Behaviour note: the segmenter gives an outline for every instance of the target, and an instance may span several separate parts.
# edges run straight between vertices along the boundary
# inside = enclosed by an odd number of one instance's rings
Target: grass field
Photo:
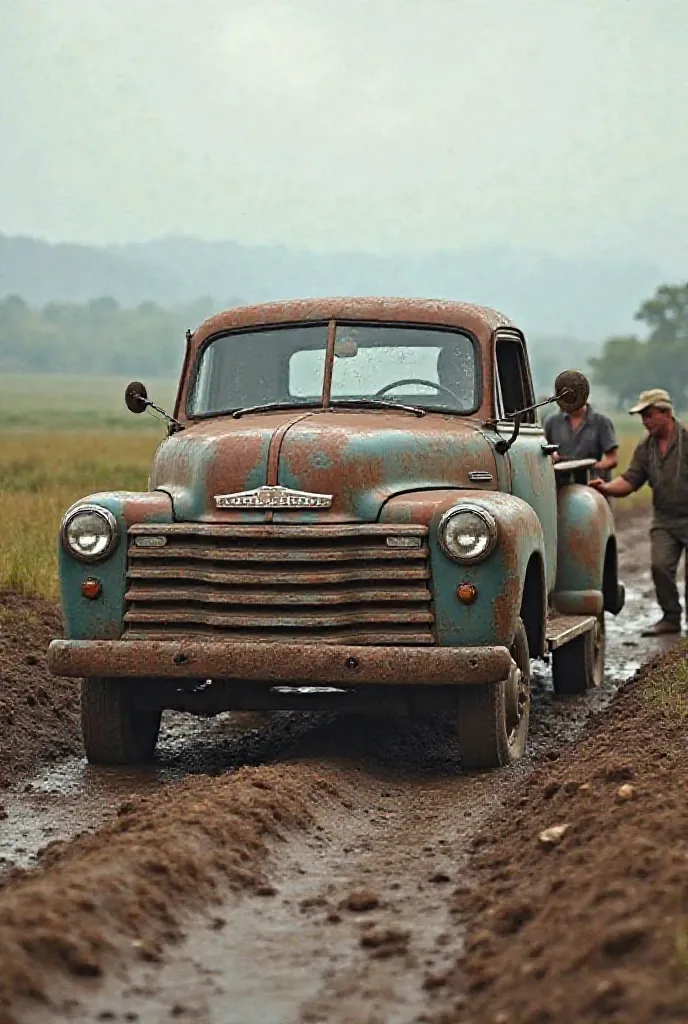
[[[35,377],[4,377],[0,382],[0,588],[53,597],[57,595],[57,533],[61,517],[72,503],[90,493],[109,489],[145,490],[152,455],[165,433],[163,425],[147,415],[135,416],[127,411],[122,398],[126,381],[114,379]],[[640,434],[638,422],[627,417],[619,420],[621,449],[620,466],[624,467]],[[169,381],[147,382],[152,399],[170,411],[174,401],[174,384]],[[649,492],[645,489],[623,501],[623,509],[648,504]]]
[[[0,437],[9,431],[35,432],[50,431],[85,431],[114,429],[140,432],[160,430],[160,426],[152,414],[136,416],[129,412],[124,403],[124,390],[130,379],[112,377],[106,378],[85,376],[8,374],[0,376]],[[145,380],[150,399],[171,414],[176,392],[176,382],[168,379]]]

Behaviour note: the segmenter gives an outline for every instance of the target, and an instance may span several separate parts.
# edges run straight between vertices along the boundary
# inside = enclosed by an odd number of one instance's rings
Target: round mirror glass
[[[579,411],[587,402],[590,390],[588,378],[578,370],[566,370],[559,374],[555,381],[555,392],[557,403],[562,411],[570,413]]]

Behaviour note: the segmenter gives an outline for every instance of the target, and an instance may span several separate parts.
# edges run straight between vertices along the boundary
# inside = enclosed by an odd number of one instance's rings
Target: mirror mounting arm
[[[178,421],[165,412],[162,408],[157,406],[150,400],[146,399],[146,406],[158,413],[167,421],[168,427],[168,434],[171,435],[182,430],[183,430],[183,425]]]
[[[520,432],[522,413],[529,410],[525,410],[512,414],[508,417],[514,419],[514,428],[511,437],[507,439],[500,437],[495,443],[495,450],[500,454],[504,454],[508,451],[518,438]]]
[[[140,414],[149,409],[152,409],[161,415],[167,423],[168,431],[168,437],[179,431],[183,430],[183,425],[173,417],[166,413],[165,410],[159,407],[148,398],[146,387],[142,382],[134,381],[128,385],[125,391],[125,403],[130,411],[135,414]]]
[[[511,437],[507,439],[500,437],[495,443],[495,450],[500,454],[507,453],[519,436],[523,416],[527,413],[548,405],[554,402],[560,403],[564,407],[569,403],[571,408],[582,407],[588,396],[587,389],[582,389],[578,394],[573,384],[567,387],[563,373],[555,383],[556,393],[545,400],[509,414],[504,418],[513,419],[514,427]],[[497,430],[497,420],[490,420],[485,424]],[[569,371],[569,374],[577,372]]]

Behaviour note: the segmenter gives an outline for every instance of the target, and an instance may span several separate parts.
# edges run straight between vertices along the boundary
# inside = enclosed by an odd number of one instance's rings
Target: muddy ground
[[[666,720],[644,699],[644,676],[616,692],[644,661],[656,659],[670,642],[640,640],[640,625],[656,616],[648,570],[647,523],[637,519],[623,527],[621,556],[629,603],[621,618],[608,621],[608,671],[604,688],[584,699],[554,700],[547,669],[537,670],[530,756],[520,766],[487,775],[464,775],[449,723],[375,720],[338,715],[221,716],[211,722],[167,714],[156,767],[134,771],[92,768],[81,756],[77,724],[78,699],[73,684],[46,676],[43,654],[50,636],[59,634],[59,619],[53,606],[1,596],[0,776],[7,785],[1,793],[0,852],[4,859],[0,893],[0,1022],[189,1020],[222,1024],[394,1024],[610,1022],[688,1021],[688,843],[686,727]],[[539,834],[560,824],[559,842],[544,843]],[[684,657],[682,646],[665,657]]]

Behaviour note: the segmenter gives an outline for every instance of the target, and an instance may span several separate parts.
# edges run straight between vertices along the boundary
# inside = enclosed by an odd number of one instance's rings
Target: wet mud
[[[211,894],[201,886],[175,906],[175,918],[150,961],[129,955],[128,971],[123,971],[122,924],[112,920],[96,978],[85,980],[62,962],[39,1000],[21,1001],[20,1020],[191,1020],[219,1022],[411,1022],[431,1019],[463,954],[464,925],[451,896],[471,870],[471,843],[495,817],[511,822],[521,789],[532,774],[548,768],[611,702],[620,684],[649,657],[671,645],[667,640],[640,640],[640,626],[656,616],[648,570],[647,523],[636,519],[625,526],[621,539],[622,574],[627,586],[627,608],[618,619],[607,618],[607,676],[603,688],[583,698],[556,700],[547,668],[536,671],[529,757],[520,765],[487,775],[461,775],[459,751],[449,723],[440,719],[415,722],[327,714],[223,717],[208,721],[167,714],[156,767],[134,772],[91,768],[75,755],[18,782],[1,796],[7,817],[0,825],[0,852],[5,859],[6,883],[0,906],[40,878],[48,905],[63,857],[67,868],[75,855],[73,842],[61,849],[56,863],[45,843],[92,831],[75,845],[92,843],[96,852],[111,839],[122,806],[143,801],[144,832],[160,846],[152,820],[157,806],[165,804],[172,822],[176,798],[189,786],[226,785],[240,765],[273,763],[274,780],[296,785],[305,816],[301,826],[285,830],[289,842],[261,846],[262,896],[251,885],[236,887],[219,881]],[[212,820],[227,813],[217,793],[203,805]],[[113,849],[111,870],[121,879],[132,866]],[[15,879],[11,869],[38,863],[38,871]],[[453,990],[457,1007],[464,996],[457,983]]]
[[[554,763],[540,765],[521,788],[509,819],[493,818],[471,843],[466,880],[451,893],[452,915],[466,934],[462,952],[445,976],[433,1024],[536,1021],[546,1024],[567,1020],[588,1024],[604,1021],[684,1024],[688,1017],[688,716],[680,701],[669,701],[664,712],[657,697],[676,674],[680,679],[685,703],[687,646],[684,642],[643,668],[581,742],[563,751]]]
[[[0,802],[2,802],[2,790],[39,765],[56,762],[71,754],[79,755],[82,748],[78,717],[78,686],[74,680],[52,678],[47,672],[46,653],[49,641],[62,632],[61,614],[54,604],[38,598],[29,598],[0,590]]]

